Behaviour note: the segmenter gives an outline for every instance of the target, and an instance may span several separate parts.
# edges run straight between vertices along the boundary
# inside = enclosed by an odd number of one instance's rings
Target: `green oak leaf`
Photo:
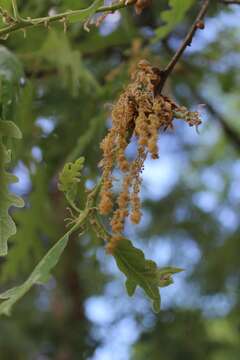
[[[11,138],[19,139],[22,137],[21,133],[17,126],[12,121],[8,121],[8,119],[14,117],[14,110],[18,100],[20,85],[20,80],[23,75],[23,70],[21,64],[13,53],[9,51],[6,47],[0,45],[0,256],[5,256],[8,250],[7,245],[8,238],[16,233],[16,227],[14,222],[9,214],[9,210],[11,206],[21,207],[25,206],[23,200],[9,191],[9,185],[18,181],[17,177],[9,173],[6,168],[11,159],[11,151],[6,146]]]
[[[74,202],[75,199],[77,194],[77,188],[80,181],[81,173],[82,170],[84,165],[84,159],[82,156],[73,163],[71,162],[66,163],[64,166],[62,171],[60,172],[59,177],[58,187],[60,191],[64,192],[65,195],[68,201],[73,202]]]
[[[125,283],[126,289],[129,296],[133,296],[135,292],[137,285],[135,282],[130,279],[127,279]]]
[[[17,234],[11,239],[12,245],[9,251],[7,259],[1,266],[0,279],[0,283],[6,283],[6,281],[12,280],[18,274],[28,274],[37,260],[39,260],[44,253],[44,243],[39,238],[44,238],[53,239],[58,232],[55,226],[53,208],[49,200],[47,177],[45,170],[41,166],[31,177],[32,190],[28,197],[28,205],[23,211],[19,211],[14,214],[14,218],[18,226]]]
[[[53,269],[58,262],[60,257],[68,243],[70,234],[73,230],[73,227],[69,232],[64,235],[47,253],[38,264],[25,282],[21,285],[15,287],[4,292],[0,295],[0,299],[4,300],[0,304],[0,314],[9,315],[14,304],[21,298],[31,289],[33,285],[45,283],[49,279],[51,270]]]
[[[161,18],[164,23],[164,25],[160,27],[156,30],[156,37],[155,35],[154,41],[156,41],[167,36],[182,20],[186,13],[194,3],[194,0],[169,0],[169,3],[170,9],[166,10],[161,13]]]
[[[76,10],[71,16],[71,13],[68,17],[68,21],[71,23],[82,21],[84,21],[91,17],[91,16],[95,14],[96,11],[100,6],[104,4],[104,1],[102,0],[95,0],[88,8],[80,10]]]
[[[156,312],[160,312],[160,296],[159,287],[167,286],[167,284],[170,280],[172,283],[171,275],[176,273],[182,271],[181,269],[168,267],[168,268],[159,269],[154,261],[150,260],[146,260],[143,252],[132,245],[131,241],[124,239],[118,242],[118,244],[114,252],[114,257],[116,261],[118,268],[124,273],[127,278],[126,283],[126,288],[129,296],[133,295],[137,286],[141,287],[152,301],[153,310]]]
[[[13,206],[20,207],[24,207],[24,201],[19,197],[13,194],[9,190],[9,185],[13,183],[18,182],[18,178],[14,175],[10,173],[6,170],[6,165],[10,162],[11,158],[11,151],[7,150],[3,142],[3,138],[7,137],[16,138],[21,138],[21,133],[15,124],[9,121],[4,121],[0,120],[0,256],[4,256],[7,255],[8,248],[7,246],[7,242],[10,236],[14,235],[16,232],[16,226],[12,218],[9,213],[9,209]]]
[[[9,185],[18,181],[18,178],[5,170],[5,165],[7,161],[8,163],[9,157],[9,153],[0,142],[0,200],[1,198],[0,205],[0,256],[6,256],[8,251],[7,244],[8,238],[16,233],[16,226],[12,218],[9,214],[9,209],[11,206],[22,207],[24,206],[24,201],[19,197],[15,195],[10,193],[9,189]]]
[[[49,31],[45,41],[43,45],[38,52],[39,59],[43,62],[42,66],[47,66],[51,69],[57,69],[59,75],[59,79],[62,83],[63,87],[71,90],[71,95],[74,97],[79,96],[80,84],[90,90],[94,89],[98,93],[100,90],[100,86],[92,73],[88,68],[82,58],[81,52],[73,47],[69,38],[66,34],[53,30]]]

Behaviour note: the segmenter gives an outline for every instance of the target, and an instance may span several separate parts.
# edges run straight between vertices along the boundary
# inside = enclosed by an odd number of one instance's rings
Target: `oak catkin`
[[[103,172],[103,183],[100,194],[99,210],[101,214],[106,215],[110,213],[114,207],[114,210],[112,214],[111,225],[113,235],[107,247],[108,252],[113,253],[116,245],[122,238],[125,220],[129,216],[132,223],[137,224],[141,221],[141,210],[140,193],[142,180],[141,175],[147,155],[150,154],[153,160],[159,157],[158,140],[160,130],[173,129],[173,122],[174,118],[184,119],[190,126],[197,126],[201,124],[198,112],[190,112],[185,107],[179,106],[171,99],[160,94],[157,90],[161,80],[161,73],[159,69],[153,66],[145,60],[141,60],[138,64],[137,68],[132,75],[130,83],[119,97],[112,110],[112,126],[103,140],[100,147],[103,153],[101,164]],[[112,189],[113,183],[113,171],[116,167],[123,173],[122,187],[116,201],[113,201],[114,198]],[[136,138],[138,143],[136,157],[130,161],[126,156],[126,149],[132,138]]]

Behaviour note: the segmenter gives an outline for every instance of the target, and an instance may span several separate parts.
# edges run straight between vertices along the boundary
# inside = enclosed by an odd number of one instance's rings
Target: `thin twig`
[[[51,16],[41,17],[43,18],[27,19],[23,19],[21,18],[17,21],[12,24],[11,24],[0,29],[0,39],[6,37],[10,34],[16,31],[20,30],[24,30],[27,28],[36,26],[49,24],[58,21],[63,20],[67,20],[69,16],[70,17],[74,16],[75,14],[77,15],[81,12],[83,12],[88,9],[83,9],[79,10],[69,11],[66,12]],[[111,13],[115,12],[117,10],[134,5],[135,2],[128,3],[122,2],[121,2],[108,6],[102,6],[95,10],[95,13],[100,13],[104,12]]]
[[[161,92],[167,79],[172,72],[183,53],[187,47],[191,45],[193,38],[195,34],[198,29],[203,29],[204,25],[203,20],[208,8],[209,4],[209,0],[204,0],[196,19],[193,24],[185,38],[180,46],[169,63],[163,71],[162,69],[162,79],[158,88],[158,91]]]

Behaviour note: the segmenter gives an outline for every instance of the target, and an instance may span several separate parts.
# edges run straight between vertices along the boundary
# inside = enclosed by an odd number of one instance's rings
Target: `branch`
[[[66,21],[75,16],[77,17],[90,9],[90,6],[89,8],[78,10],[72,11],[72,10],[62,13],[56,15],[33,19],[29,18],[25,19],[19,17],[14,21],[0,30],[0,38],[6,38],[10,34],[16,31],[20,30],[24,30],[27,28],[42,25],[46,26],[51,23],[59,21]],[[92,15],[99,13],[112,13],[122,8],[127,7],[134,5],[135,1],[127,3],[123,2],[119,2],[115,4],[108,6],[103,6],[96,9]],[[14,15],[17,8],[13,6]],[[16,1],[13,0],[12,4],[16,5]]]
[[[226,120],[222,115],[222,114],[217,111],[214,106],[207,101],[195,88],[195,87],[190,84],[192,83],[188,83],[189,88],[191,91],[191,93],[199,104],[204,104],[207,110],[212,116],[215,121],[219,123],[222,129],[228,138],[235,147],[240,150],[240,134],[237,134],[235,130],[228,124]],[[191,64],[185,61],[184,62],[184,66],[189,70],[192,72],[196,72],[197,69]],[[167,41],[164,41],[163,45],[170,54],[174,53],[173,52]]]
[[[158,91],[161,92],[167,79],[174,69],[177,63],[187,47],[187,46],[191,46],[192,41],[195,34],[198,29],[204,29],[204,25],[203,20],[208,8],[209,4],[209,0],[204,0],[196,19],[182,43],[177,51],[169,63],[166,67],[161,73],[162,77],[162,79],[159,86]]]

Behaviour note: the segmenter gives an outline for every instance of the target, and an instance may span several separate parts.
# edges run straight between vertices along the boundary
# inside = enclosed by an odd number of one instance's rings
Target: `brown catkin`
[[[160,119],[154,114],[150,114],[148,120],[149,118],[149,136],[147,146],[148,144],[148,151],[151,153],[152,159],[157,159],[158,157],[158,147],[157,143],[158,139],[158,132],[161,122],[160,124]]]
[[[112,126],[105,138],[101,144],[101,149],[103,153],[103,158],[100,164],[103,170],[103,182],[100,194],[99,212],[104,215],[111,213],[114,206],[111,222],[111,226],[113,235],[107,246],[108,253],[113,253],[119,241],[123,238],[122,233],[124,229],[125,219],[130,215],[131,223],[138,224],[141,219],[141,208],[140,193],[142,180],[141,175],[144,168],[144,163],[148,153],[151,155],[152,159],[157,159],[159,154],[158,143],[158,139],[160,130],[173,129],[173,122],[174,118],[184,119],[190,126],[198,126],[201,122],[198,112],[190,112],[184,106],[179,106],[171,99],[158,93],[158,86],[161,80],[161,73],[159,69],[150,65],[146,60],[141,60],[131,77],[132,81],[119,97],[112,110]],[[114,198],[112,190],[113,182],[113,171],[115,167],[119,168],[123,175],[122,187],[116,201],[113,201]],[[126,158],[126,149],[133,136],[136,138],[138,144],[136,158],[130,161]],[[151,2],[137,1],[136,6],[143,8]]]
[[[139,143],[137,154],[137,156],[134,162],[132,163],[131,174],[133,180],[132,183],[132,192],[130,201],[132,212],[131,210],[131,214],[130,218],[132,223],[137,224],[140,222],[141,218],[141,207],[140,194],[142,178],[141,179],[141,174],[143,170],[144,166],[144,162],[146,158],[147,154],[147,149],[146,151],[145,147],[140,144]]]

